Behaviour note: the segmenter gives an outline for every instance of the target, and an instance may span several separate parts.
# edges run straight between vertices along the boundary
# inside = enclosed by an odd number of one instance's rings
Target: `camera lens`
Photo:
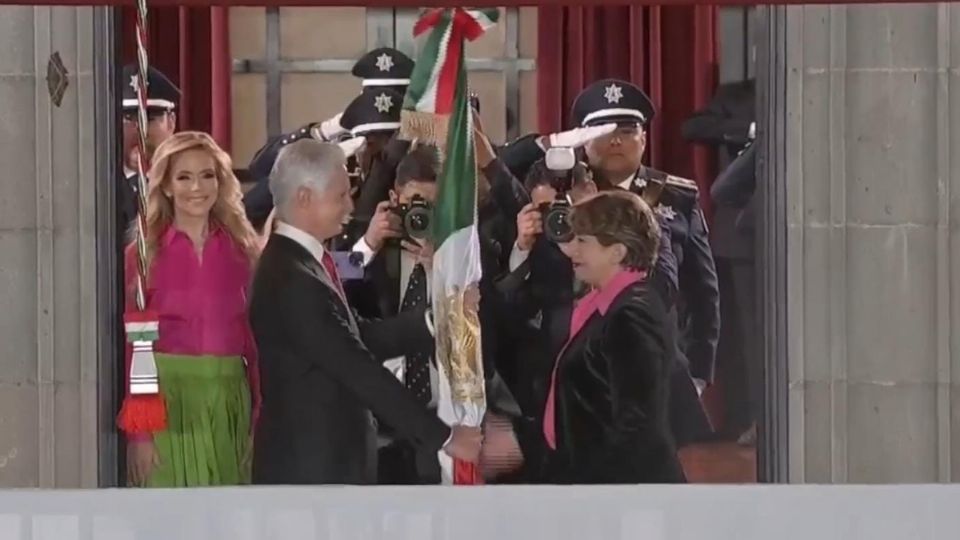
[[[405,229],[410,237],[418,239],[425,238],[429,230],[430,224],[430,209],[422,206],[416,206],[409,209],[405,217],[404,222]]]
[[[570,223],[569,217],[571,210],[570,206],[565,204],[553,204],[543,217],[543,223],[544,233],[547,238],[554,242],[566,243],[572,240],[574,236],[572,226]]]

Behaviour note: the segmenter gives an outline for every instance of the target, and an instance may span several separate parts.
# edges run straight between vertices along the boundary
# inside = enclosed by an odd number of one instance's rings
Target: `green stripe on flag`
[[[475,223],[476,217],[476,194],[477,190],[476,163],[474,152],[472,120],[467,97],[467,77],[462,61],[463,52],[461,48],[461,67],[459,71],[453,113],[450,118],[447,143],[442,173],[438,188],[438,194],[433,223],[433,234],[434,244],[438,249],[450,235]]]
[[[148,331],[130,332],[127,333],[127,341],[131,343],[141,341],[147,341],[154,342],[158,340],[159,334],[157,330],[146,330]]]
[[[451,23],[449,16],[444,15],[440,24],[429,32],[427,39],[411,74],[411,80],[405,96],[403,108],[407,110],[421,110],[416,107],[431,88],[431,82],[434,77],[434,70],[439,67],[436,59],[441,55],[444,37]],[[435,93],[435,84],[433,89]]]

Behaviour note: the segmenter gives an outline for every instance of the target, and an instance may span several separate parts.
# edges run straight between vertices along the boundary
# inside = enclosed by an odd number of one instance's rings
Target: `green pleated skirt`
[[[154,442],[160,462],[147,481],[148,487],[196,487],[246,484],[250,482],[251,398],[243,360],[239,357],[191,356],[155,353],[161,392],[166,402],[167,430],[154,434]]]

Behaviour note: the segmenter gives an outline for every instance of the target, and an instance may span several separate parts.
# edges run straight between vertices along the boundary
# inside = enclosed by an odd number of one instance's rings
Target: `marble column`
[[[94,8],[0,6],[0,203],[0,390],[0,487],[96,487],[98,480],[98,436],[97,207],[96,145],[97,133],[94,120],[97,85],[94,80]],[[54,104],[48,89],[48,61],[58,52],[68,76],[68,85],[59,105]]]
[[[770,159],[785,159],[787,332],[789,395],[789,477],[792,482],[860,483],[951,482],[960,478],[960,330],[960,272],[960,12],[956,4],[824,6],[777,8],[786,19],[783,55],[786,85],[784,151]]]

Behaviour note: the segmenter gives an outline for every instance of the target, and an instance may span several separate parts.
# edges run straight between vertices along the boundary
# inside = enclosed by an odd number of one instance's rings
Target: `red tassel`
[[[118,425],[121,430],[129,434],[152,433],[166,430],[167,423],[165,403],[161,395],[157,394],[147,395],[129,395],[125,399],[118,417]]]
[[[454,485],[481,485],[484,483],[479,468],[475,464],[457,459],[454,459],[453,482]]]

